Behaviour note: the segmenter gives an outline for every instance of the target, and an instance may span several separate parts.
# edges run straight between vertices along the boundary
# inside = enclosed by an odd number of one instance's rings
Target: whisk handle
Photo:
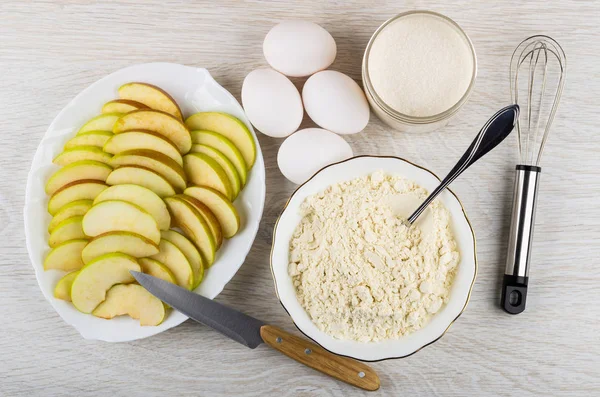
[[[529,264],[531,257],[531,252],[538,187],[541,168],[536,166],[522,165],[517,165],[513,200],[513,204],[506,266],[502,289],[501,306],[508,314],[519,314],[525,310],[527,292],[529,276]]]

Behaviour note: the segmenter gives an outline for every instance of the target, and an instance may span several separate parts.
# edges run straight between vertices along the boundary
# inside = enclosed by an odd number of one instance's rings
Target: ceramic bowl
[[[448,303],[437,313],[425,327],[413,333],[398,339],[367,343],[350,340],[337,339],[321,331],[312,321],[297,299],[292,280],[288,273],[289,244],[295,229],[301,220],[300,205],[307,197],[324,190],[330,185],[370,174],[379,170],[391,174],[400,175],[431,191],[439,184],[440,180],[436,175],[424,168],[400,158],[392,157],[359,156],[325,167],[297,189],[291,196],[275,226],[271,256],[271,268],[279,300],[300,331],[326,349],[333,353],[365,361],[375,361],[408,356],[439,339],[466,308],[477,273],[477,265],[474,233],[460,201],[452,191],[446,189],[438,198],[450,212],[452,220],[451,224],[461,257],[456,276],[452,285]]]
[[[82,124],[90,118],[99,114],[104,103],[118,97],[117,89],[123,84],[134,81],[145,82],[159,86],[176,99],[185,117],[199,111],[222,111],[233,115],[242,120],[253,134],[257,148],[256,162],[249,174],[248,182],[234,203],[242,219],[241,231],[235,236],[224,242],[213,265],[205,274],[205,278],[195,292],[212,299],[217,296],[243,263],[254,241],[262,214],[265,198],[265,170],[262,154],[251,124],[246,117],[242,108],[233,96],[213,79],[206,69],[168,63],[151,63],[128,67],[115,72],[99,80],[77,95],[58,115],[49,127],[35,154],[27,182],[24,213],[26,242],[31,262],[35,270],[37,280],[44,296],[63,319],[77,329],[84,338],[114,342],[135,340],[157,334],[182,323],[188,317],[176,311],[171,311],[163,323],[158,326],[141,327],[138,320],[123,316],[110,320],[101,319],[77,311],[71,303],[54,298],[53,291],[55,284],[65,273],[57,270],[43,271],[43,260],[49,251],[47,229],[51,216],[46,212],[48,198],[43,189],[49,176],[59,168],[52,163],[53,158],[61,152],[65,142],[72,137]]]

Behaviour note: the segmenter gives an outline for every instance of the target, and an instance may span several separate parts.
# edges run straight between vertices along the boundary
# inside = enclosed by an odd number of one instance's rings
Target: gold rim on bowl
[[[394,359],[399,359],[408,357],[418,352],[424,348],[436,342],[443,337],[454,323],[465,311],[470,299],[478,272],[478,265],[476,249],[476,237],[471,223],[467,215],[463,204],[455,193],[451,189],[446,188],[456,199],[460,205],[464,216],[472,235],[473,241],[475,270],[464,306],[458,314],[449,324],[445,329],[442,334],[430,342],[425,344],[409,354],[403,356],[382,358],[383,359],[370,360],[358,359],[354,357],[333,352],[305,333],[294,320],[290,313],[281,300],[277,283],[273,269],[273,253],[275,245],[275,239],[277,230],[281,217],[286,210],[292,199],[299,190],[324,170],[331,167],[350,161],[361,158],[397,159],[427,172],[434,176],[437,180],[442,181],[436,174],[428,169],[403,158],[395,156],[383,155],[359,155],[326,166],[317,171],[307,180],[296,188],[287,200],[276,221],[273,230],[272,243],[270,255],[270,267],[271,273],[274,283],[276,295],[280,303],[292,321],[294,325],[303,335],[331,353],[340,356],[359,360],[365,362],[377,362]]]

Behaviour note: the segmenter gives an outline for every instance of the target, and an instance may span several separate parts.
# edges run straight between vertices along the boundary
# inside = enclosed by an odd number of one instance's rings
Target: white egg
[[[348,76],[339,72],[327,70],[315,74],[308,79],[303,87],[302,96],[306,111],[310,118],[318,125],[323,128],[339,134],[351,134],[361,132],[368,123],[370,114],[369,106],[363,91],[357,83]]]
[[[287,138],[280,147],[277,160],[279,168],[283,175],[289,180],[294,183],[299,184],[303,183],[318,171],[327,165],[344,160],[353,156],[353,151],[349,144],[341,137],[329,131],[317,128],[308,128],[299,131]]]
[[[337,50],[335,41],[329,32],[317,24],[305,21],[284,21],[271,29],[266,36],[263,45],[264,56],[271,67],[288,76],[298,77],[310,75],[318,71],[325,69],[331,65],[335,59]]]
[[[286,137],[298,129],[303,117],[303,109],[301,97],[297,89],[291,81],[281,73],[271,69],[257,69],[248,74],[244,80],[241,95],[244,109],[251,123],[263,134],[273,137]]]

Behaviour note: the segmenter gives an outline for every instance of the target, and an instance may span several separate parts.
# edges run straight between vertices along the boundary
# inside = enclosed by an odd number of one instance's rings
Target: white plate
[[[297,189],[288,202],[275,227],[271,257],[271,267],[278,296],[282,304],[299,330],[326,349],[334,353],[365,361],[375,361],[408,356],[440,338],[466,307],[477,272],[477,268],[474,233],[458,198],[449,190],[444,191],[439,198],[451,214],[453,231],[458,245],[461,258],[451,290],[448,304],[443,307],[424,328],[400,339],[366,343],[348,340],[337,339],[319,330],[297,300],[295,290],[288,272],[289,244],[295,229],[301,220],[299,208],[302,202],[309,196],[317,193],[336,183],[367,175],[379,170],[392,174],[400,175],[415,182],[431,192],[439,183],[439,178],[429,171],[400,158],[385,157],[359,156],[325,167]]]
[[[36,152],[28,177],[24,213],[26,241],[30,258],[36,273],[36,278],[45,297],[65,321],[75,327],[84,338],[114,342],[135,340],[159,333],[182,323],[187,317],[173,310],[161,325],[141,327],[138,321],[125,316],[108,321],[78,312],[70,303],[53,298],[53,288],[64,272],[54,270],[45,272],[43,268],[43,260],[49,250],[47,228],[51,217],[47,212],[48,198],[44,191],[45,181],[59,168],[52,164],[52,159],[61,152],[65,142],[72,137],[82,124],[90,118],[99,114],[104,103],[118,97],[117,88],[125,83],[135,81],[151,83],[164,89],[176,100],[185,116],[201,111],[221,111],[234,115],[245,123],[254,136],[257,148],[257,156],[247,184],[234,203],[242,219],[241,231],[233,238],[225,241],[218,252],[216,262],[206,273],[205,278],[195,292],[212,299],[217,296],[243,263],[254,241],[262,214],[265,197],[265,172],[262,154],[253,129],[242,108],[233,96],[213,79],[207,70],[170,63],[149,63],[124,68],[97,81],[74,98],[58,115],[49,127]]]

